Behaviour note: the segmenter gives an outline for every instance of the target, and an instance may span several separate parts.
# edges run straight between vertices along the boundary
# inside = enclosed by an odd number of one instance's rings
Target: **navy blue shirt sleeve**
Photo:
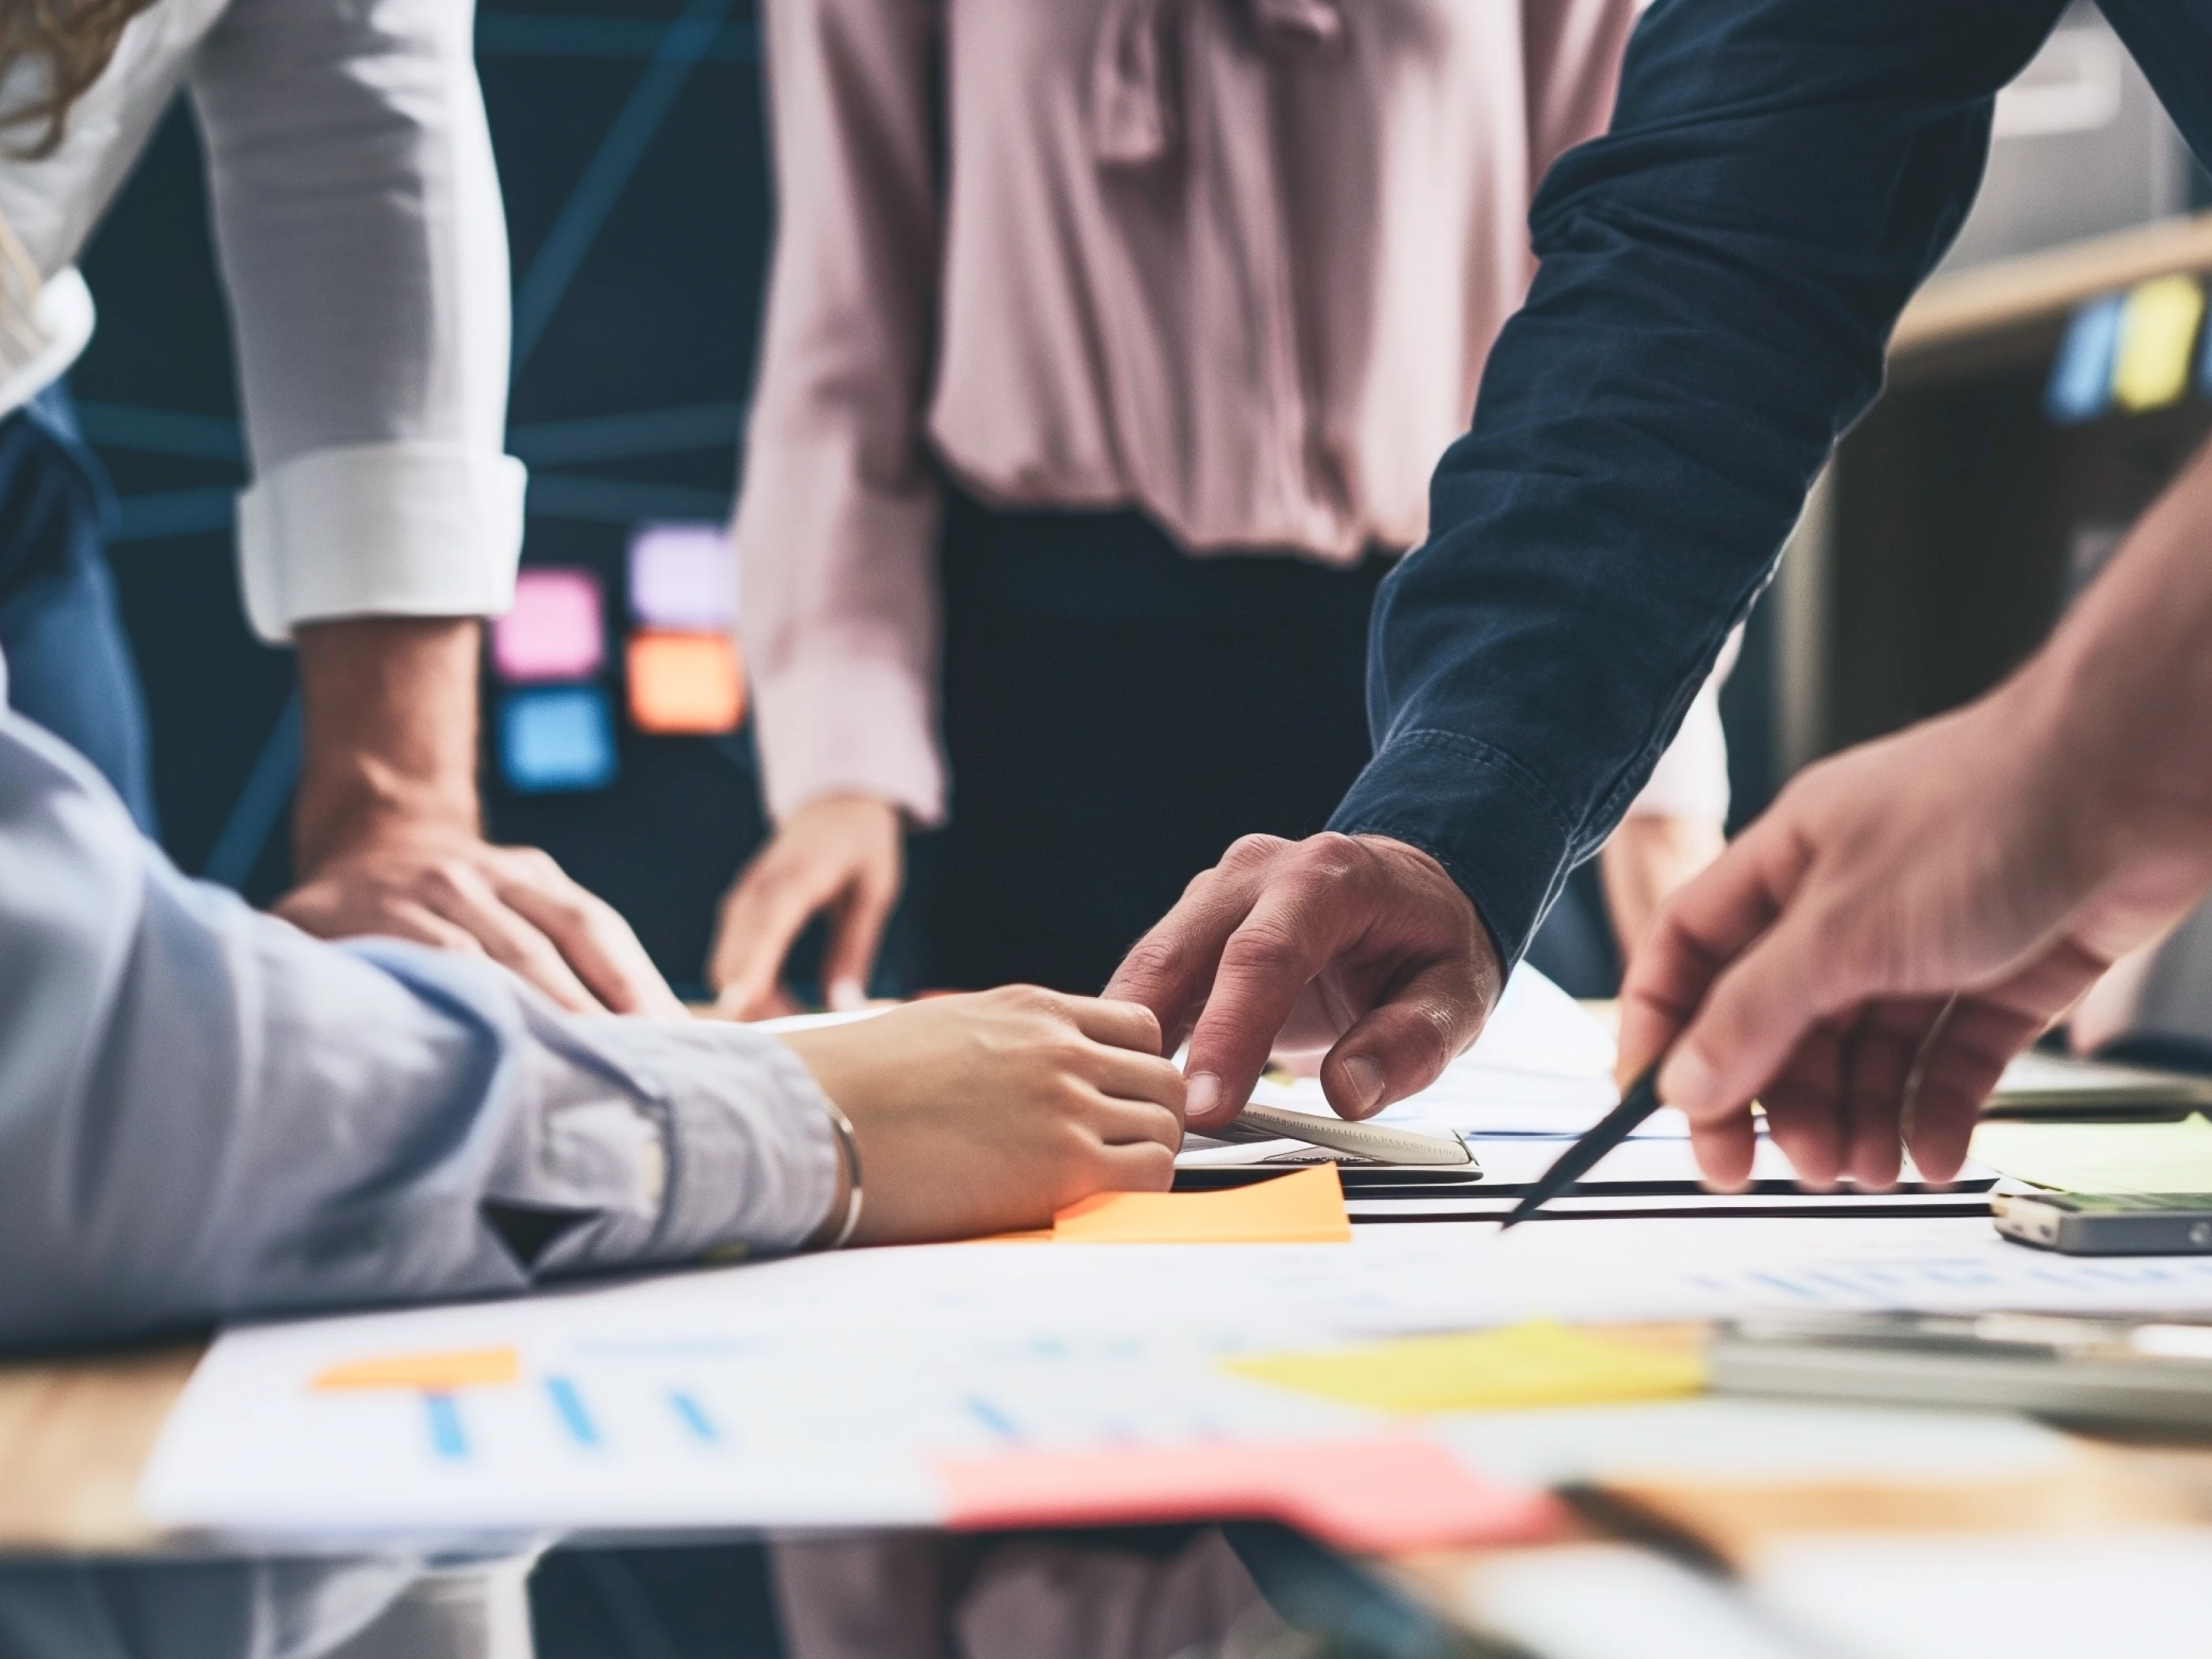
[[[1332,819],[1333,829],[1392,836],[1436,855],[1472,898],[1508,964],[1518,957],[1570,869],[1601,844],[1665,747],[1731,626],[1748,611],[1836,438],[1875,396],[1895,316],[1952,239],[1980,180],[1994,91],[2016,75],[2054,26],[2065,0],[1658,0],[1632,37],[1612,131],[1562,157],[1542,185],[1530,216],[1540,269],[1526,307],[1508,324],[1487,365],[1472,429],[1445,454],[1431,484],[1431,537],[1387,581],[1375,612],[1368,696],[1377,753]]]

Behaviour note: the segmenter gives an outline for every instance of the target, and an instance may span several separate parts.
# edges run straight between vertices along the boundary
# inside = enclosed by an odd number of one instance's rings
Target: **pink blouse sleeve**
[[[1635,0],[1523,0],[1522,10],[1532,193],[1554,161],[1567,149],[1605,131],[1609,125],[1626,42],[1643,7]]]
[[[946,786],[935,734],[939,607],[933,565],[939,495],[921,436],[939,293],[939,189],[933,166],[932,69],[939,14],[932,0],[768,0],[763,8],[778,217],[757,380],[734,532],[741,570],[741,631],[751,678],[767,804],[776,821],[824,794],[860,793],[890,801],[925,826],[942,820]]]

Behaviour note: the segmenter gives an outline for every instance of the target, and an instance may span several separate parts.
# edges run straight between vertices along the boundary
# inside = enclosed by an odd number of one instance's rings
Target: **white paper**
[[[1576,1134],[1595,1123],[1619,1103],[1611,1072],[1616,1051],[1611,1036],[1582,1007],[1536,970],[1525,964],[1516,969],[1480,1036],[1431,1087],[1389,1107],[1373,1121],[1425,1133],[1462,1135],[1508,1133]],[[1252,1097],[1258,1102],[1316,1114],[1331,1111],[1317,1079],[1308,1077],[1287,1082],[1263,1079]],[[1687,1133],[1678,1113],[1663,1112],[1640,1133],[1658,1137]]]
[[[1578,1320],[1686,1318],[1804,1309],[2212,1309],[2212,1258],[2061,1258],[2003,1243],[1984,1220],[1692,1220],[1545,1223],[1504,1234],[1477,1224],[1363,1229],[1351,1244],[1261,1246],[959,1245],[811,1256],[499,1304],[362,1316],[227,1334],[197,1375],[161,1438],[143,1496],[150,1516],[167,1524],[298,1540],[393,1533],[465,1535],[519,1528],[913,1525],[942,1513],[931,1460],[1017,1439],[1059,1446],[1169,1443],[1215,1433],[1277,1443],[1378,1430],[1365,1413],[1224,1375],[1212,1363],[1223,1352],[1327,1345],[1373,1334],[1473,1328],[1536,1316]],[[456,1395],[466,1455],[439,1455],[423,1396],[405,1392],[317,1394],[307,1383],[325,1365],[381,1356],[509,1345],[524,1354],[524,1383]],[[565,1378],[598,1431],[588,1443],[566,1423],[550,1389]],[[711,1439],[688,1428],[680,1392],[716,1427]]]
[[[1942,1532],[1778,1536],[1762,1546],[1753,1563],[1748,1593],[1771,1625],[1802,1641],[1800,1650],[1844,1659],[2019,1659],[2024,1650],[2078,1659],[2202,1659],[2212,1641],[2212,1537],[2204,1529],[2084,1529],[1980,1534]]]
[[[1609,1077],[1618,1056],[1614,1039],[1582,1006],[1541,973],[1524,962],[1516,968],[1480,1036],[1462,1059],[1462,1064],[1524,1073]]]

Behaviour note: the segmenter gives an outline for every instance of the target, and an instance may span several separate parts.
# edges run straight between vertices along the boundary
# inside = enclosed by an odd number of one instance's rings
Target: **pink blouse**
[[[1329,563],[1423,539],[1430,471],[1468,423],[1486,350],[1534,275],[1525,222],[1531,191],[1554,156],[1604,126],[1636,0],[767,0],[763,7],[780,217],[736,537],[743,567],[742,615],[769,807],[779,819],[820,795],[853,792],[890,800],[925,825],[944,817],[947,785],[936,735],[935,465],[1000,505],[1143,508],[1195,555],[1291,549]]]

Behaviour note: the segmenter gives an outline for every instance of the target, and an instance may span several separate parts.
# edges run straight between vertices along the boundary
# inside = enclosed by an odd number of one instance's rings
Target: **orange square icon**
[[[744,713],[744,694],[738,653],[732,638],[722,634],[641,631],[631,635],[627,650],[628,701],[632,722],[640,732],[655,734],[714,734],[736,728]]]

